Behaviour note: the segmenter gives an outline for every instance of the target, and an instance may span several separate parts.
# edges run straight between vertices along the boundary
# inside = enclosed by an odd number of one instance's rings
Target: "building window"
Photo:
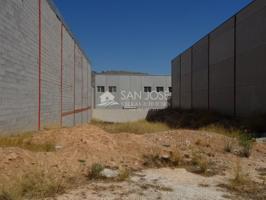
[[[109,86],[109,92],[113,93],[117,91],[117,90],[116,86]]]
[[[147,92],[151,92],[151,87],[149,86],[145,86],[144,88],[144,92],[149,93]]]
[[[164,92],[164,88],[160,86],[161,87],[156,87],[156,91],[159,92]]]
[[[171,94],[172,92],[172,87],[169,87],[168,89]]]
[[[103,86],[97,86],[97,92],[105,92],[105,87]]]

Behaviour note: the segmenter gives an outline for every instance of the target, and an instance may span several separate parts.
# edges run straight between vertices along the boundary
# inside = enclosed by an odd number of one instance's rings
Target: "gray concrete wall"
[[[93,119],[100,120],[106,122],[123,123],[128,122],[132,122],[136,121],[143,120],[147,117],[149,110],[145,109],[128,110],[122,109],[93,109]]]
[[[180,75],[181,63],[180,56],[177,56],[172,62],[172,68],[171,76],[172,84],[172,88],[171,103],[173,108],[177,108],[180,107]]]
[[[179,67],[176,61],[178,56],[172,61],[173,97],[172,101],[174,107],[186,109],[190,109],[189,103],[191,99],[191,108],[198,109],[207,109],[230,115],[239,115],[239,116],[266,112],[266,89],[266,67],[266,22],[266,1],[262,0],[255,0],[250,4],[199,41],[190,48],[181,54],[181,89],[177,86],[180,78],[176,75]],[[190,78],[192,83],[192,89],[189,91]],[[180,98],[181,98],[181,105],[177,106]],[[189,70],[191,65],[192,71]]]
[[[232,115],[234,114],[234,17],[219,27],[214,31],[210,35],[210,67],[209,71],[210,75],[210,109],[216,111]]]
[[[237,15],[236,38],[237,38],[236,43],[236,100],[236,110],[237,114],[242,115],[246,115],[250,113],[257,112],[266,112],[266,6],[266,1],[260,0],[253,4],[248,8],[242,11]]]
[[[42,90],[41,101],[41,127],[45,128],[60,127],[61,111],[61,91],[60,93],[61,85],[61,26],[61,22],[51,8],[47,1],[42,1],[42,35],[42,70],[41,74],[42,78],[42,85],[41,92]]]
[[[10,132],[20,130],[29,131],[27,130],[37,129],[38,103],[38,36],[38,1],[34,0],[24,1],[25,2],[14,0],[1,0],[0,3],[0,128],[1,132]]]
[[[192,56],[193,54],[192,62],[193,60],[192,71],[193,72],[192,79],[192,89],[193,93],[192,106],[193,108],[204,109],[208,109],[208,69],[209,56],[208,53],[208,45],[209,41],[208,40],[208,36],[202,39],[194,45],[192,51],[193,51]]]
[[[90,63],[56,10],[53,6],[50,0],[40,0],[40,8],[39,5],[39,0],[26,0],[22,1],[12,0],[1,0],[0,3],[0,107],[0,133],[16,133],[54,127],[72,126],[76,124],[88,122],[91,117],[91,95],[90,72]],[[39,41],[39,33],[42,37]],[[41,86],[39,91],[39,81]]]
[[[95,107],[100,109],[129,109],[127,108],[134,109],[141,109],[158,108],[158,109],[167,107],[168,99],[164,97],[171,95],[169,92],[169,87],[171,87],[171,76],[163,76],[141,75],[119,75],[95,74]],[[116,86],[117,91],[112,93],[115,99],[116,104],[105,106],[100,105],[101,103],[101,97],[109,90],[109,86]],[[160,86],[164,88],[164,92],[160,93],[156,93],[156,87]],[[99,92],[97,90],[97,86],[104,86],[105,90],[105,93]],[[144,87],[146,86],[151,87],[151,93],[144,93]]]
[[[191,80],[192,75],[191,70],[191,55],[192,57],[191,51],[192,53],[191,49],[189,49],[182,54],[181,55],[181,107],[185,109],[190,109],[191,107],[191,101],[192,95],[191,88],[192,90],[191,83],[192,83]]]
[[[62,104],[63,102],[62,112],[65,113],[75,110],[74,103],[74,56],[75,44],[69,34],[66,34],[66,30],[67,29],[63,28],[63,77],[63,95]],[[70,127],[74,125],[74,114],[70,115],[67,115],[63,117],[63,126]]]

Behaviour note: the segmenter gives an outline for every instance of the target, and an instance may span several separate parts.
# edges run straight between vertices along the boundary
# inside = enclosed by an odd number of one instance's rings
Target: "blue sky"
[[[92,61],[93,70],[99,71],[106,70],[124,70],[146,72],[152,74],[170,74],[170,60],[183,51],[246,5],[252,0],[67,0],[54,0],[54,1],[65,20],[85,51]]]

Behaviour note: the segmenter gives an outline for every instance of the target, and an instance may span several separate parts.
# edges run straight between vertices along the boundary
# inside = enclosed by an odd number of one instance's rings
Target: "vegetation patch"
[[[262,200],[266,199],[266,186],[265,182],[261,183],[256,182],[252,180],[251,179],[247,173],[244,173],[244,171],[239,160],[238,160],[234,169],[234,171],[233,178],[226,184],[221,184],[218,186],[225,188],[230,191],[234,194],[239,197],[240,196],[244,198],[244,199],[257,200]]]
[[[120,181],[124,181],[129,179],[131,172],[129,168],[125,167],[120,167],[119,170],[117,180]]]
[[[239,137],[239,143],[241,147],[240,154],[240,156],[245,157],[249,157],[251,153],[253,145],[253,141],[251,137],[249,137],[246,135],[241,135],[243,136]]]
[[[192,155],[191,161],[190,165],[185,166],[186,169],[190,172],[207,176],[211,176],[216,174],[215,170],[213,169],[213,165],[215,165],[204,156],[198,152],[193,152]]]
[[[181,164],[182,160],[182,157],[180,153],[176,148],[175,150],[163,153],[158,150],[152,150],[152,152],[148,154],[143,155],[144,162],[144,166],[149,167],[154,167],[158,168],[163,167],[177,167]]]
[[[32,151],[37,152],[50,152],[55,151],[55,144],[52,142],[37,143],[33,142],[33,133],[23,133],[25,134],[10,136],[0,136],[0,147],[16,147],[21,148]]]
[[[11,200],[34,199],[43,199],[49,197],[53,197],[57,194],[62,194],[67,186],[66,181],[65,183],[64,178],[59,176],[54,173],[48,173],[41,170],[32,170],[26,174],[4,185],[0,188],[0,200]]]
[[[93,120],[92,123],[93,124],[101,128],[110,133],[133,133],[138,134],[151,133],[165,131],[172,129],[166,124],[161,122],[150,122],[145,120],[135,121],[137,122],[118,123],[112,123],[95,120]]]
[[[96,179],[101,179],[105,178],[101,175],[101,173],[104,169],[104,166],[98,163],[96,163],[92,165],[88,173],[88,178],[91,179],[98,180]]]
[[[150,111],[146,119],[147,121],[154,122],[164,122],[169,126],[173,128],[201,129],[218,132],[224,134],[228,136],[238,136],[243,134],[250,135],[250,133],[256,133],[256,136],[259,136],[266,131],[266,114],[256,114],[246,117],[238,118],[219,114],[219,113],[202,110],[203,111],[197,110],[190,110],[174,109],[169,108],[161,110],[154,110]]]

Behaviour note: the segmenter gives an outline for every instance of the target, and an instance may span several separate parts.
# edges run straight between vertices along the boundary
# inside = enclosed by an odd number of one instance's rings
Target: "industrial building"
[[[233,116],[243,116],[266,112],[266,43],[266,0],[255,0],[218,27],[208,34],[182,53],[172,60],[172,85],[173,89],[172,96],[172,104],[174,108],[189,109],[196,109],[216,111]]]
[[[168,107],[169,105],[172,87],[171,86],[171,76],[167,75],[153,75],[137,73],[97,73],[93,75],[94,95],[94,106],[93,117],[99,119],[107,121],[129,121],[144,118],[150,109],[162,109]]]
[[[0,112],[0,133],[14,133],[38,130],[45,128],[73,126],[77,124],[86,123],[91,119],[91,73],[90,62],[65,23],[51,0],[29,0],[25,1],[11,0],[0,0]]]
[[[138,74],[109,74],[101,73],[99,74],[95,74],[94,81],[95,79],[94,88],[94,107],[101,109],[154,109],[158,108],[158,109],[167,107],[171,92],[171,76],[158,75]]]

